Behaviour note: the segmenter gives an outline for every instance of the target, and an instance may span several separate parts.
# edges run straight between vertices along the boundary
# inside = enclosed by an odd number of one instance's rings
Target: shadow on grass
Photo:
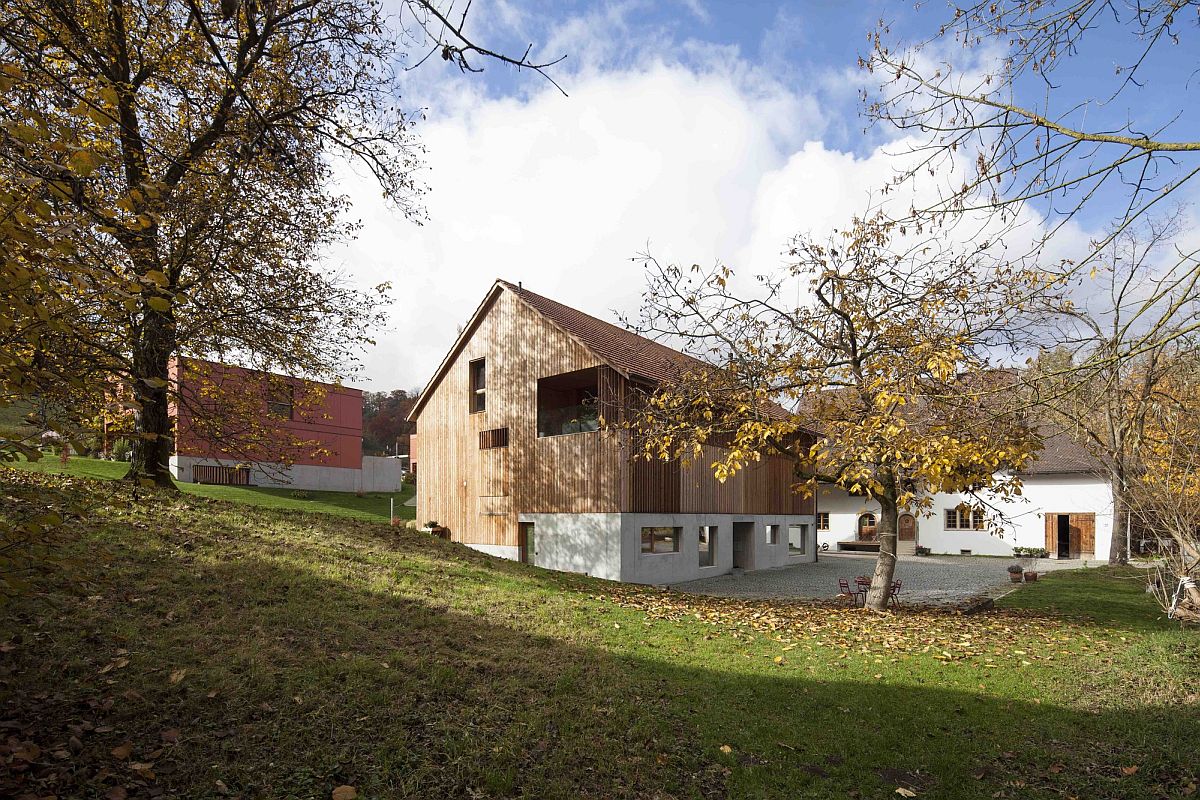
[[[532,590],[570,583],[433,542],[420,546],[402,538],[395,552],[361,553],[351,537],[323,546],[319,529],[303,544],[278,542],[246,520],[215,533],[172,531],[157,539],[110,527],[100,533],[116,543],[111,567],[95,559],[90,596],[72,596],[53,588],[12,608],[3,626],[13,648],[2,655],[4,719],[11,735],[37,743],[41,753],[0,781],[0,793],[103,797],[116,784],[142,796],[328,797],[333,787],[351,783],[365,797],[766,797],[893,796],[896,787],[911,787],[923,797],[1143,797],[1180,788],[1198,737],[1193,722],[1174,710],[1151,707],[1097,714],[944,688],[888,685],[867,678],[824,681],[748,662],[736,643],[698,639],[682,625],[640,629],[640,614],[586,604],[570,593]],[[111,752],[125,741],[133,743],[128,761]]]

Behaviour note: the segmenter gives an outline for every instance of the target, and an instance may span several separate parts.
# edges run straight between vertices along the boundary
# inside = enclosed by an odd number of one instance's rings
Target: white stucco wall
[[[1003,530],[999,535],[983,531],[945,530],[943,510],[974,501],[968,496],[956,494],[938,494],[933,496],[929,515],[917,515],[917,544],[928,547],[935,553],[956,554],[969,549],[973,555],[1011,555],[1013,546],[1040,547],[1045,545],[1045,513],[1094,513],[1096,521],[1096,547],[1093,560],[1107,562],[1113,529],[1113,511],[1110,484],[1089,475],[1043,475],[1023,477],[1022,496],[1006,501],[982,495],[1000,513],[988,515],[1000,522]],[[822,487],[818,499],[818,511],[829,513],[829,530],[818,531],[818,541],[835,551],[838,541],[855,539],[858,517],[863,513],[878,513],[879,504],[832,487]]]
[[[533,563],[538,566],[558,570],[582,573],[597,577],[615,580],[621,580],[621,513],[536,513],[519,515],[519,521],[534,524]],[[512,548],[511,558],[518,558],[516,548]]]

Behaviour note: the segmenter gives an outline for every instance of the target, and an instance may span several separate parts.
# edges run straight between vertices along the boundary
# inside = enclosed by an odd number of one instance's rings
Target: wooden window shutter
[[[1055,554],[1057,550],[1056,527],[1055,523],[1057,518],[1057,514],[1045,513],[1044,517],[1045,521],[1045,547],[1051,554]]]

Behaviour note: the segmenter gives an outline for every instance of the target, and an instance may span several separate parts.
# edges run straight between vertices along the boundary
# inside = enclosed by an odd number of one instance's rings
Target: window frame
[[[810,532],[810,523],[794,523],[788,525],[788,540],[787,542],[789,554],[794,555],[807,555],[807,542]],[[802,528],[801,548],[794,548],[792,544],[792,538],[791,533],[793,528]]]
[[[679,526],[641,526],[640,556],[663,555],[677,554],[681,552],[680,547],[683,529]],[[655,550],[655,541],[673,538],[673,550]],[[646,550],[648,531],[651,537],[650,542],[650,550]],[[662,531],[671,531],[671,534],[658,533]]]
[[[499,428],[489,429],[480,431],[479,449],[484,450],[506,448],[509,446],[509,427],[501,427]]]
[[[768,545],[778,545],[780,542],[780,530],[782,526],[778,524],[765,524],[764,526],[766,543]]]
[[[828,531],[830,528],[830,517],[829,512],[818,512],[815,514],[816,520],[816,531]]]
[[[719,525],[699,525],[698,530],[698,568],[707,568],[716,566],[716,551],[719,534]],[[700,548],[702,539],[704,543],[703,549]],[[707,563],[703,557],[707,554]]]
[[[986,529],[986,521],[983,509],[971,506],[959,506],[944,509],[943,522],[945,531],[978,531]]]
[[[267,414],[270,418],[282,420],[295,420],[295,385],[290,382],[274,383],[268,387],[267,406]],[[283,401],[275,398],[280,394],[285,394],[287,399]]]
[[[485,356],[477,359],[471,359],[468,364],[469,402],[470,414],[486,412],[487,372],[487,360]]]

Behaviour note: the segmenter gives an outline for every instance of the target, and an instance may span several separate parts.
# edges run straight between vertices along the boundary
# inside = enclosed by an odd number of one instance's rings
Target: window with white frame
[[[642,527],[641,532],[641,554],[662,554],[679,552],[682,527]]]
[[[698,563],[700,567],[712,567],[715,563],[715,553],[716,547],[718,526],[700,526],[698,537]]]
[[[985,526],[984,514],[982,509],[963,506],[945,509],[945,530],[982,530]]]

